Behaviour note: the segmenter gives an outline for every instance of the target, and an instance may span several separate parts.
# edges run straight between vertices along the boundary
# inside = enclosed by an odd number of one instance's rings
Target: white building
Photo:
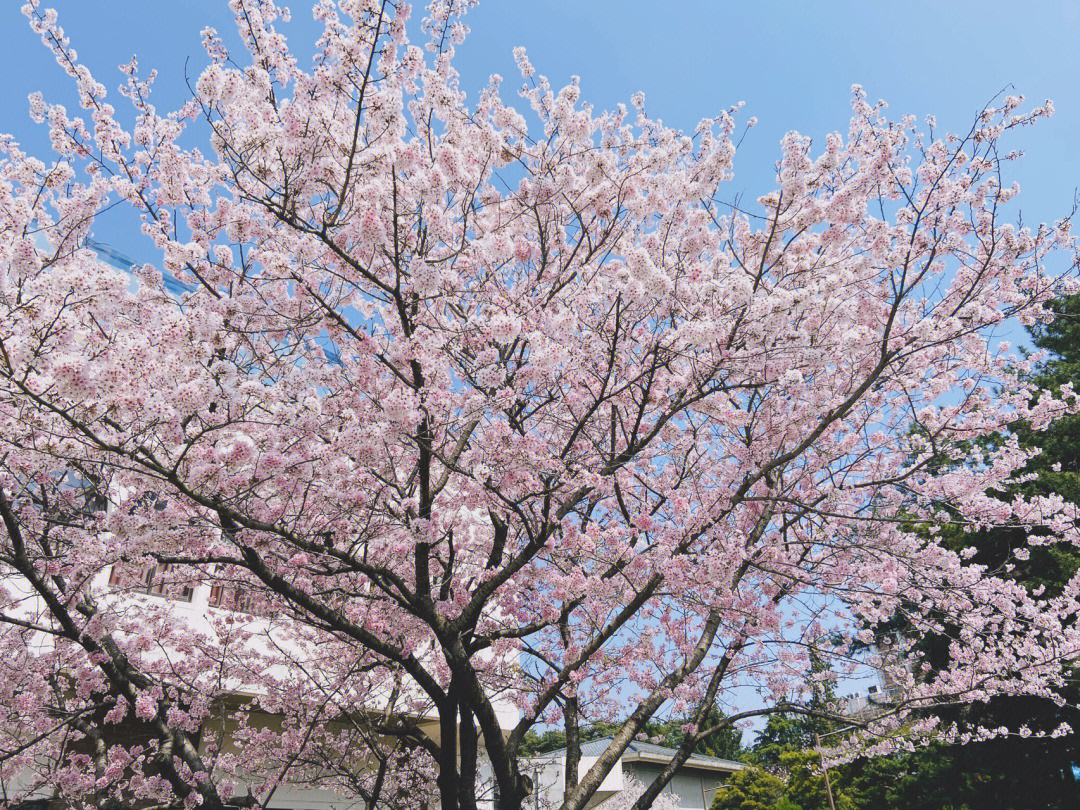
[[[677,795],[679,807],[691,810],[707,810],[731,774],[744,768],[742,763],[694,753],[681,767],[663,792]],[[614,800],[636,783],[640,786],[651,784],[671,761],[676,753],[674,749],[634,740],[606,776],[588,806],[592,807],[609,800]],[[535,806],[537,810],[560,806],[563,797],[566,750],[560,749],[534,758],[522,769],[533,777],[535,789]],[[610,736],[582,743],[579,778],[584,776],[613,740]]]

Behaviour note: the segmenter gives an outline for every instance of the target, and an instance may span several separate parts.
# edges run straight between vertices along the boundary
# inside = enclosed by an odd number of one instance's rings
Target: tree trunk
[[[564,795],[568,795],[577,787],[581,755],[579,725],[578,698],[575,696],[566,698],[565,712],[566,757],[564,772]]]
[[[450,697],[438,707],[440,719],[440,743],[439,770],[437,781],[441,804],[441,810],[459,810],[457,741],[458,735],[458,702],[454,696],[453,684],[451,684]]]

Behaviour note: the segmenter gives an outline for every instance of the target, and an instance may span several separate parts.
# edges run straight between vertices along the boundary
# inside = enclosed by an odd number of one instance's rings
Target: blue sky
[[[730,190],[756,196],[769,188],[782,134],[793,128],[820,141],[826,133],[847,128],[850,84],[862,83],[871,98],[888,100],[891,114],[937,115],[940,125],[965,130],[980,106],[1009,84],[1034,103],[1052,97],[1058,110],[1054,118],[1024,132],[1019,142],[1028,156],[1010,169],[1023,190],[1018,204],[1027,222],[1055,218],[1069,209],[1080,173],[1080,0],[1052,0],[1034,3],[998,2],[712,2],[620,0],[487,0],[467,16],[474,33],[458,51],[464,88],[473,96],[493,71],[503,75],[508,96],[519,84],[511,52],[514,46],[525,45],[535,66],[558,86],[575,74],[582,76],[583,98],[607,109],[643,89],[650,114],[684,130],[738,101],[747,102],[743,117],[757,116],[759,123],[742,144]],[[232,36],[233,28],[224,0],[147,1],[143,0],[52,0],[81,59],[108,88],[120,110],[118,63],[138,53],[141,69],[158,68],[157,104],[171,110],[188,96],[183,73],[196,77],[204,62],[198,32],[207,23]],[[75,105],[70,83],[30,30],[14,0],[0,6],[0,132],[13,133],[29,152],[47,157],[47,134],[27,116],[26,95],[40,89],[48,100]],[[155,258],[125,214],[100,219],[94,236],[142,261]],[[292,4],[294,21],[285,28],[294,49],[306,62],[316,31],[304,0]]]

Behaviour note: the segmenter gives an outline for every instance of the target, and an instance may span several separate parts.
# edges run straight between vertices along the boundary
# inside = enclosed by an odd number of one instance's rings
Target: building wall
[[[694,769],[684,769],[675,775],[663,792],[677,794],[679,807],[689,810],[706,810],[711,803],[719,786],[723,784],[727,776],[711,771],[701,771]],[[639,762],[623,763],[624,772],[646,785],[650,784],[662,773],[662,766]]]
[[[534,780],[534,799],[526,802],[525,810],[551,810],[558,807],[564,799],[564,782],[565,754],[544,755],[522,762],[521,767],[522,772]],[[624,788],[623,764],[620,759],[605,777],[586,807],[591,808],[618,793]],[[583,778],[596,761],[597,757],[582,757],[579,767],[579,778]]]

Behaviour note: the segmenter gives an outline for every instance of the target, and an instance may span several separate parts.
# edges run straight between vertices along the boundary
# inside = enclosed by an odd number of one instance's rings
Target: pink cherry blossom
[[[986,108],[965,135],[926,130],[853,89],[851,121],[820,144],[794,132],[781,141],[774,191],[738,206],[732,176],[738,104],[683,134],[648,116],[644,95],[610,112],[584,104],[578,80],[556,89],[517,48],[521,100],[505,100],[499,76],[475,99],[465,98],[453,63],[468,3],[432,2],[420,23],[424,48],[409,43],[408,5],[319,0],[316,60],[296,57],[275,25],[287,15],[273,0],[232,0],[242,53],[209,28],[202,34],[208,62],[180,110],[159,113],[135,60],[120,71],[135,123],[126,127],[50,12],[32,0],[24,13],[77,90],[78,114],[34,93],[29,113],[48,133],[54,154],[39,158],[0,138],[0,777],[20,798],[47,790],[69,802],[222,808],[231,795],[265,803],[285,784],[372,806],[472,810],[497,788],[499,810],[526,804],[522,739],[537,725],[620,721],[610,747],[566,787],[562,808],[581,810],[650,717],[677,712],[686,722],[685,760],[715,706],[734,724],[780,710],[807,711],[813,660],[826,660],[840,679],[879,673],[895,686],[895,701],[842,750],[882,754],[932,736],[967,742],[1024,731],[940,726],[931,708],[1007,694],[1050,695],[1080,648],[1080,574],[1060,593],[1031,592],[944,546],[942,528],[1021,527],[1035,544],[1078,543],[1076,506],[1057,496],[1002,496],[1030,456],[1007,432],[1018,417],[1039,429],[1080,408],[1072,387],[1036,392],[1027,381],[1032,362],[998,343],[994,330],[1049,318],[1048,300],[1076,291],[1071,223],[1014,223],[1011,141],[1054,109],[1010,96]],[[124,274],[104,263],[92,243],[94,216],[117,204],[134,209],[151,263]],[[925,667],[913,641],[949,633],[946,665]],[[653,802],[664,779],[634,797],[634,810]],[[882,628],[900,618],[909,630],[892,644]]]

